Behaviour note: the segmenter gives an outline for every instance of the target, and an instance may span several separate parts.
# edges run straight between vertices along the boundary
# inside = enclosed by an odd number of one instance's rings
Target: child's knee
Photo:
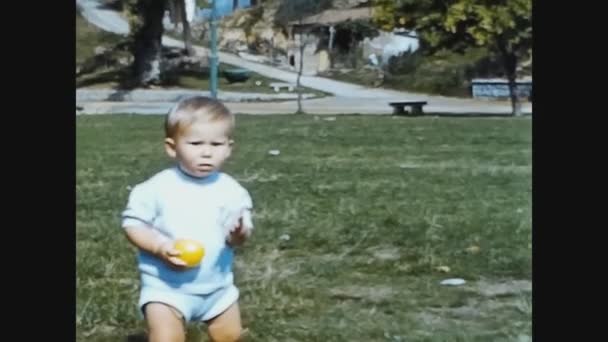
[[[158,341],[166,341],[183,342],[187,339],[181,331],[164,329],[150,329],[150,332],[148,334],[149,341],[153,342]]]
[[[209,327],[209,336],[213,342],[235,342],[240,341],[243,334],[243,330],[240,324],[234,324],[219,326],[213,326],[213,325]]]
[[[153,342],[158,341],[170,341],[181,342],[185,341],[185,327],[182,320],[177,311],[171,306],[160,303],[149,303],[144,307],[148,328],[149,341]]]
[[[150,342],[162,341],[183,342],[185,341],[185,334],[183,330],[177,327],[163,327],[157,326],[155,327],[150,327],[148,332]]]

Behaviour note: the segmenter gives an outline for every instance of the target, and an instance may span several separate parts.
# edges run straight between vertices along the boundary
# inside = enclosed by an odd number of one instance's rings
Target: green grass
[[[218,73],[218,86],[221,91],[248,92],[257,93],[275,93],[269,85],[276,82],[281,83],[285,82],[263,76],[251,71],[251,77],[245,81],[241,82],[230,83],[223,75],[223,70],[231,69],[236,67],[228,64],[220,63]],[[209,89],[210,80],[209,79],[209,70],[206,70],[196,73],[184,71],[179,72],[172,80],[167,83],[174,84],[182,88],[197,89]],[[302,93],[313,94],[317,97],[322,97],[328,94],[311,88],[302,87]],[[261,82],[260,86],[256,85],[257,81]],[[283,88],[282,92],[286,92]],[[296,94],[295,90],[292,94]]]
[[[225,169],[250,190],[256,205],[256,233],[237,254],[236,281],[240,289],[244,323],[250,329],[252,341],[504,341],[525,340],[531,336],[531,294],[528,289],[516,291],[515,281],[531,281],[531,120],[524,118],[411,118],[384,116],[339,116],[332,122],[309,116],[238,116],[236,149]],[[77,335],[79,341],[123,341],[128,335],[140,335],[145,331],[136,309],[138,286],[134,251],[119,228],[119,215],[126,202],[130,187],[169,165],[162,148],[162,116],[117,115],[113,116],[78,116],[77,121]],[[460,287],[442,287],[437,282],[448,277],[465,277],[467,285]],[[190,340],[205,339],[202,327],[190,326]],[[280,156],[268,155],[269,149],[280,149]],[[437,266],[449,266],[449,274],[438,271]],[[479,246],[479,253],[466,252],[470,246]],[[279,239],[284,233],[290,236],[289,242]]]
[[[94,57],[94,51],[95,47],[100,46],[111,47],[124,41],[126,37],[101,30],[86,20],[77,11],[76,16],[76,35],[75,39],[76,49],[76,64],[79,65]]]

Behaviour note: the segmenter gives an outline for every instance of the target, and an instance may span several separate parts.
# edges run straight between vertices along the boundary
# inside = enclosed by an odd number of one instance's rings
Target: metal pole
[[[212,3],[211,20],[210,31],[210,55],[209,59],[210,63],[210,92],[212,98],[217,98],[218,84],[218,61],[219,61],[217,49],[217,1],[213,0]]]

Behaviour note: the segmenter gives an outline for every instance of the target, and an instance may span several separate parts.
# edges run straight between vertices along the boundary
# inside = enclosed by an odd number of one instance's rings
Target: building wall
[[[327,61],[328,55],[326,49],[323,49],[317,52],[317,48],[320,40],[315,34],[300,33],[296,33],[293,35],[294,39],[289,42],[288,49],[288,59],[290,66],[293,62],[292,68],[297,71],[299,69],[300,57],[300,45],[302,41],[306,44],[304,49],[303,72],[304,75],[314,75],[328,67],[329,62]]]
[[[419,42],[418,38],[414,37],[400,35],[390,32],[381,31],[379,36],[373,39],[365,38],[363,42],[363,52],[365,57],[375,54],[381,61],[382,64],[387,63],[390,57],[398,55],[406,51],[416,51],[419,47]]]

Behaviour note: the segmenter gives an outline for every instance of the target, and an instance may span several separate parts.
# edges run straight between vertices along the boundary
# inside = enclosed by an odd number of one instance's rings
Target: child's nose
[[[211,156],[211,150],[210,146],[203,146],[201,149],[201,154],[206,157]]]

